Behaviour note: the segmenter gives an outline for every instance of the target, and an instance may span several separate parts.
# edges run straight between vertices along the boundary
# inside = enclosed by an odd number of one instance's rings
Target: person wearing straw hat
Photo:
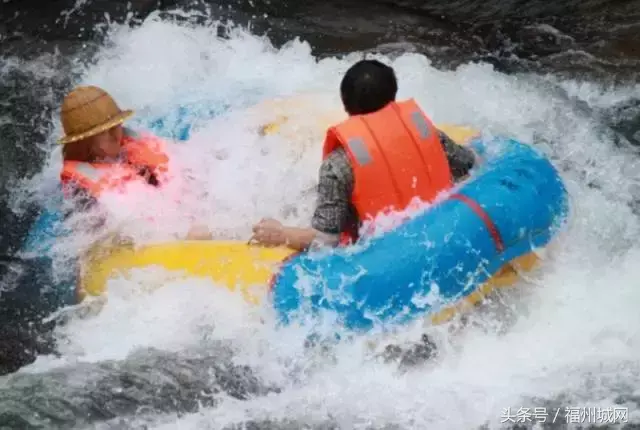
[[[122,110],[107,92],[95,86],[81,86],[72,90],[62,101],[61,120],[65,134],[58,142],[63,145],[62,151],[64,159],[61,180],[66,189],[81,190],[96,199],[102,192],[109,190],[131,180],[143,180],[152,186],[158,186],[166,180],[168,157],[163,150],[160,140],[151,136],[140,137],[134,132],[123,127],[123,123],[135,113],[131,109]]]
[[[82,207],[86,208],[94,204],[103,192],[120,189],[130,181],[141,181],[152,187],[160,187],[168,181],[168,157],[164,149],[164,143],[158,138],[149,134],[141,135],[122,125],[135,113],[130,109],[122,110],[106,91],[96,86],[78,86],[65,96],[62,104],[61,119],[65,135],[58,140],[62,147],[63,165],[60,177],[66,196],[77,198]],[[209,238],[208,230],[199,225],[190,230],[187,238]]]

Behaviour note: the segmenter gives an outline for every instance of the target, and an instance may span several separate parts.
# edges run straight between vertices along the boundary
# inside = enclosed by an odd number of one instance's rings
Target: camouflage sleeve
[[[475,162],[475,154],[471,149],[458,144],[442,131],[439,132],[441,142],[447,156],[454,181],[457,181],[465,177],[474,166]]]
[[[311,223],[312,227],[322,233],[330,235],[336,235],[340,233],[348,222],[351,213],[350,204],[354,181],[353,172],[346,153],[340,148],[331,153],[322,163],[319,172],[319,179],[317,191],[317,205]]]

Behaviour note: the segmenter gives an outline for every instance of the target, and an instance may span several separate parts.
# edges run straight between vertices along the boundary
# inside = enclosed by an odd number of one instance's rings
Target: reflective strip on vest
[[[372,162],[372,158],[362,138],[359,137],[355,137],[348,140],[347,144],[356,161],[357,161],[359,165],[364,166]]]
[[[357,161],[359,165],[364,166],[372,162],[372,158],[362,138],[360,137],[353,137],[348,140],[347,144],[356,161]],[[431,133],[430,128],[423,115],[420,111],[414,111],[411,115],[411,119],[419,134],[421,139],[427,139]]]
[[[78,173],[96,183],[102,178],[105,172],[92,166],[90,163],[81,162],[76,165],[76,170]]]
[[[420,135],[421,139],[427,139],[430,135],[430,129],[423,115],[420,111],[414,111],[411,115],[412,121],[418,131]]]

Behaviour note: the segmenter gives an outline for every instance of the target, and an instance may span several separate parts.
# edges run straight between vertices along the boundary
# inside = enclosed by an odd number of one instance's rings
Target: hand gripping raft
[[[567,192],[558,173],[548,160],[531,147],[514,140],[502,138],[487,140],[478,137],[469,143],[484,160],[471,179],[449,197],[383,236],[374,238],[362,246],[337,249],[328,253],[301,253],[290,258],[272,280],[272,301],[281,322],[287,324],[294,320],[327,311],[335,313],[348,330],[367,330],[380,323],[405,323],[426,314],[438,312],[471,296],[506,264],[548,244],[565,220],[568,212]]]

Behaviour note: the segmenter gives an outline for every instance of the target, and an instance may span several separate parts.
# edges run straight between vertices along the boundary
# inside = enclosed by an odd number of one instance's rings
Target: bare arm
[[[316,207],[311,223],[311,227],[303,228],[284,226],[274,220],[264,220],[254,227],[254,239],[261,243],[272,246],[285,245],[297,250],[305,250],[311,247],[322,246],[334,246],[338,245],[341,232],[347,227],[351,217],[350,198],[353,185],[353,174],[347,157],[343,150],[337,150],[324,160],[320,168]]]

